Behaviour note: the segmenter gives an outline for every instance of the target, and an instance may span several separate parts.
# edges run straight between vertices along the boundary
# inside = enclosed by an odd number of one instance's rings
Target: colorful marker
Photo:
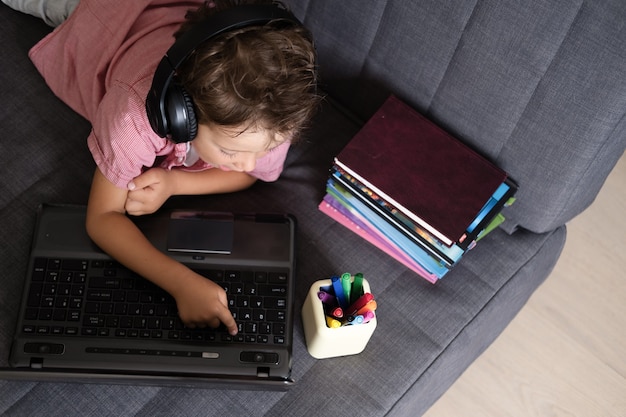
[[[337,276],[332,276],[331,279],[333,286],[334,291],[340,307],[345,308],[349,307],[343,290],[342,280]]]
[[[374,299],[373,295],[370,293],[365,293],[354,302],[346,311],[350,314],[354,314],[359,310],[365,306],[366,304]]]
[[[351,321],[345,321],[342,323],[342,327],[348,326],[351,325],[356,325],[363,324],[364,322],[364,317],[360,315],[356,316],[353,316]]]
[[[363,275],[362,273],[358,273],[354,275],[354,279],[352,284],[351,293],[351,298],[350,302],[353,303],[363,294]]]
[[[317,295],[322,302],[322,303],[330,305],[337,305],[337,301],[335,296],[324,290],[320,290]]]
[[[373,312],[372,311],[368,311],[363,315],[351,316],[352,320],[351,321],[347,321],[347,320],[342,322],[342,326],[365,324],[372,320],[375,316]]]
[[[326,322],[328,327],[331,328],[337,328],[341,327],[341,322],[337,320],[332,317],[328,316],[326,316]]]
[[[375,314],[373,311],[369,310],[367,311],[365,311],[362,316],[363,316],[363,323],[367,323],[372,320],[375,316]]]
[[[375,311],[377,307],[377,305],[376,300],[371,300],[355,313],[358,315],[362,315],[365,314],[366,311]]]
[[[351,281],[351,274],[349,273],[346,273],[342,274],[341,279],[344,295],[346,299],[346,306],[350,303],[351,291],[352,286]]]
[[[334,306],[324,305],[324,309],[327,315],[329,315],[335,318],[341,318],[344,316],[344,312],[342,308],[338,306]]]
[[[350,324],[355,320],[355,316],[353,315],[349,315],[345,317],[343,321],[343,324]]]

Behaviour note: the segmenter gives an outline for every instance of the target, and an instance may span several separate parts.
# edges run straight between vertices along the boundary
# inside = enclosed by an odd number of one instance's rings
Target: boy
[[[93,179],[87,210],[87,231],[96,244],[123,264],[169,292],[176,300],[181,320],[189,327],[217,326],[222,322],[231,334],[237,334],[237,326],[227,306],[226,294],[222,288],[165,255],[153,247],[127,216],[153,213],[170,195],[223,193],[246,189],[257,180],[272,181],[279,177],[289,145],[310,119],[319,100],[315,92],[316,77],[312,41],[308,32],[299,25],[287,25],[283,22],[245,27],[227,32],[200,44],[177,70],[176,79],[193,103],[194,125],[191,141],[177,143],[154,132],[147,117],[145,104],[157,65],[172,43],[172,34],[179,35],[221,11],[247,3],[270,5],[271,1],[216,0],[210,3],[157,0],[129,1],[81,0],[66,21],[31,50],[30,57],[53,91],[71,107],[93,124],[87,143],[97,165]]]

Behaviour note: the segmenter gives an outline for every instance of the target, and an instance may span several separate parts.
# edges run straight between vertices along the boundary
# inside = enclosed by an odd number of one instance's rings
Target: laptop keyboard
[[[178,316],[175,300],[168,293],[114,261],[36,258],[34,265],[34,271],[26,307],[22,332],[50,335],[70,335],[100,338],[134,338],[172,340],[185,340],[203,342],[273,344],[281,345],[286,343],[288,272],[230,269],[204,269],[195,271],[222,286],[227,293],[230,310],[238,324],[239,332],[237,336],[230,336],[222,325],[216,329],[191,329],[184,326]]]

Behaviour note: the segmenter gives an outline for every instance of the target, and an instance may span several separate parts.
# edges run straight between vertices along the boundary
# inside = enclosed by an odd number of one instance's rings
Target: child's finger
[[[133,179],[127,186],[130,191],[141,189],[148,187],[159,182],[160,182],[160,176],[158,170],[151,169],[144,172],[138,176]]]
[[[219,314],[219,319],[225,326],[228,330],[229,334],[234,335],[238,334],[238,326],[231,313],[227,308],[221,308]]]

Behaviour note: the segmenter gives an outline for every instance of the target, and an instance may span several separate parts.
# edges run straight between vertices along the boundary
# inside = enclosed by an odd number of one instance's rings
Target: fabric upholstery
[[[520,185],[517,202],[509,212],[504,227],[510,232],[520,227],[539,233],[548,231],[566,223],[590,204],[606,176],[626,148],[626,84],[623,73],[626,66],[624,21],[626,6],[621,0],[592,2],[572,1],[448,1],[406,1],[351,0],[338,2],[304,0],[292,2],[294,9],[313,30],[319,51],[323,83],[330,93],[366,120],[377,109],[391,91],[505,169]]]
[[[275,210],[291,212],[298,218],[296,311],[293,370],[297,385],[287,393],[198,388],[3,380],[0,370],[0,414],[14,416],[28,415],[249,416],[383,416],[418,416],[428,409],[501,332],[553,269],[566,238],[565,223],[590,203],[625,146],[626,79],[621,75],[626,57],[620,46],[626,44],[626,3],[618,0],[531,2],[396,0],[291,0],[292,9],[314,31],[327,101],[301,143],[290,150],[282,177],[275,183],[257,185],[237,194],[170,199],[168,207],[200,207],[218,210]],[[332,159],[391,91],[508,170],[521,186],[516,204],[506,211],[507,223],[479,243],[442,281],[433,286],[318,211]],[[28,60],[26,51],[50,30],[44,23],[0,5],[0,30],[5,58],[0,63],[0,122],[4,132],[0,145],[0,245],[0,368],[6,365],[19,304],[37,206],[42,202],[86,204],[94,165],[86,146],[89,124],[53,96]],[[340,272],[364,272],[378,301],[378,326],[365,350],[357,356],[317,360],[307,354],[299,309],[312,282]]]

